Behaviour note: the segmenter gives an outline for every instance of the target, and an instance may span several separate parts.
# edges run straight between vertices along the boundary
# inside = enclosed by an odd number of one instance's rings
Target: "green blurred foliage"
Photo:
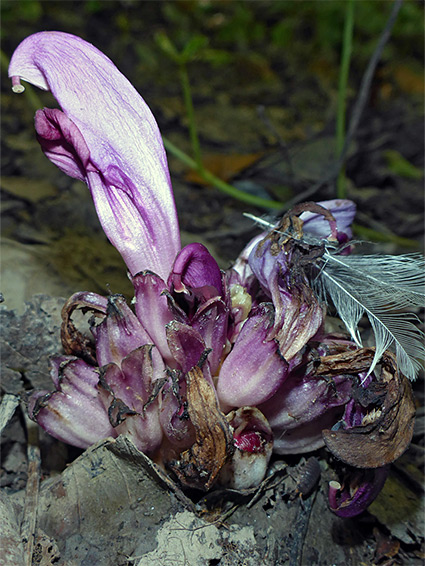
[[[246,104],[257,104],[263,94],[270,103],[292,108],[286,123],[288,127],[299,119],[300,110],[307,120],[313,103],[319,112],[325,112],[337,89],[346,1],[342,0],[175,0],[153,1],[130,0],[1,0],[3,51],[10,56],[17,44],[29,34],[42,30],[60,30],[79,35],[105,52],[144,94],[148,103],[155,105],[161,96],[181,96],[176,67],[176,58],[184,57],[192,84],[208,85],[210,93],[204,87],[201,94],[194,89],[196,107],[201,96],[229,95],[222,85],[228,84],[236,103],[241,93]],[[420,0],[405,0],[402,7],[391,38],[384,50],[382,64],[401,65],[413,73],[412,80],[420,81],[423,67],[423,24],[424,6]],[[353,49],[349,80],[349,95],[355,95],[365,68],[390,13],[393,2],[385,0],[357,0],[355,4]],[[320,128],[311,117],[312,129]]]
[[[209,60],[215,60],[211,52],[218,50],[218,59],[226,63],[231,55],[254,53],[259,48],[269,50],[273,55],[290,48],[299,61],[307,61],[319,53],[338,63],[345,10],[345,0],[320,1],[314,0],[265,0],[257,1],[235,0],[169,0],[157,2],[144,2],[137,0],[93,0],[66,2],[62,0],[3,0],[1,5],[3,37],[8,37],[18,30],[27,28],[50,29],[50,23],[61,24],[63,30],[75,33],[89,31],[94,19],[103,20],[111,41],[117,36],[130,34],[133,43],[137,43],[141,38],[139,32],[152,21],[156,23],[151,30],[144,30],[144,38],[151,39],[160,27],[166,32],[179,52],[195,37],[205,37],[209,45]],[[365,0],[355,2],[355,57],[362,66],[371,54],[378,36],[382,29],[391,10],[392,2],[385,0]],[[423,3],[419,0],[405,0],[393,32],[399,56],[421,55],[423,51]],[[384,58],[389,59],[395,55],[390,41],[385,51]],[[222,57],[227,50],[228,58]]]
[[[423,178],[424,174],[423,169],[416,167],[402,156],[398,151],[389,149],[384,151],[383,155],[387,162],[388,169],[395,175],[411,179],[419,180]]]

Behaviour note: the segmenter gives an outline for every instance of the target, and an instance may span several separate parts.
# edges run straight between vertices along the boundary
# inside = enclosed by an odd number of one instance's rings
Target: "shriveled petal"
[[[120,365],[122,359],[135,349],[151,342],[150,338],[133,312],[128,306],[125,299],[122,295],[113,295],[108,298],[107,314],[105,318],[98,326],[91,328],[96,340],[96,355],[99,367],[113,362]]]
[[[288,361],[294,357],[320,329],[323,322],[324,313],[316,298],[313,293],[306,295],[295,288],[291,292],[281,292],[280,297],[282,306],[280,322],[276,321],[274,330],[272,334],[278,342],[281,355]]]
[[[329,482],[329,505],[331,509],[336,515],[346,518],[356,516],[365,511],[370,504],[374,501],[382,489],[388,476],[390,465],[375,469],[371,469],[359,470],[352,468],[342,485],[336,481]]]
[[[221,272],[216,261],[211,255],[205,246],[199,243],[192,243],[183,248],[176,258],[170,275],[168,281],[168,287],[178,293],[194,291],[198,296],[200,293],[204,300],[217,296],[222,296],[223,293]]]
[[[78,324],[76,325],[73,320],[73,315],[78,311],[92,314],[92,324],[96,317],[104,318],[108,303],[106,298],[95,293],[85,292],[80,292],[74,294],[67,300],[62,309],[61,315],[62,319],[61,332],[61,340],[65,353],[82,358],[88,363],[92,365],[97,365],[95,346],[92,335],[78,329]]]
[[[323,312],[315,295],[307,285],[304,276],[300,273],[296,274],[292,268],[290,262],[292,251],[284,249],[276,250],[272,241],[268,239],[261,242],[252,250],[249,259],[250,265],[265,293],[271,297],[275,310],[275,321],[273,329],[269,334],[269,339],[277,339],[281,353],[289,362],[319,330],[323,321]]]
[[[270,329],[273,325],[273,313],[271,305],[262,304],[254,314],[248,318],[241,331],[232,350],[225,360],[220,371],[217,384],[217,392],[220,402],[226,407],[238,407],[246,405],[254,406],[266,401],[278,390],[287,377],[288,364],[279,353],[277,341],[267,339]]]
[[[357,387],[353,389],[352,397],[361,407],[350,404],[345,412],[343,421],[338,423],[330,430],[323,430],[323,436],[328,449],[340,460],[351,466],[365,468],[375,468],[382,467],[393,462],[402,455],[409,445],[412,439],[415,415],[415,404],[411,385],[408,379],[398,371],[396,357],[391,351],[385,351],[381,359],[381,373],[378,379],[374,375],[366,387]],[[330,375],[329,371],[356,377],[369,369],[369,364],[375,353],[374,348],[359,348],[320,358],[320,364],[316,366],[316,375],[321,374]],[[359,417],[364,414],[359,425]]]
[[[30,400],[29,411],[31,418],[35,419],[44,430],[59,440],[81,448],[85,448],[98,441],[109,436],[117,437],[116,433],[109,421],[107,412],[101,399],[97,387],[99,376],[98,371],[81,360],[75,358],[66,360],[59,365],[58,391],[45,395],[41,392],[35,393]]]
[[[343,240],[343,235],[347,236],[344,240],[352,239],[352,234],[351,225],[356,213],[356,206],[354,202],[344,199],[332,199],[334,200],[322,201],[317,203],[330,211],[336,220],[336,227],[339,241]],[[303,220],[303,230],[308,233],[322,239],[327,238],[331,233],[331,229],[328,221],[321,215],[309,211],[305,211],[300,215],[300,219]]]
[[[134,88],[109,59],[91,44],[73,35],[61,32],[40,32],[28,37],[18,46],[10,62],[9,73],[15,88],[20,78],[45,90],[50,90],[58,101],[64,113],[80,133],[90,153],[90,164],[85,171],[85,179],[91,190],[100,219],[107,235],[123,256],[132,275],[149,267],[165,279],[180,248],[179,231],[165,152],[157,125],[148,107]]]

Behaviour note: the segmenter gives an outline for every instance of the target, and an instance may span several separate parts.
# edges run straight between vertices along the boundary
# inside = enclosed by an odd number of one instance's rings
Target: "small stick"
[[[38,425],[26,417],[26,421],[28,436],[27,456],[28,462],[28,477],[27,481],[23,514],[23,518],[21,526],[21,534],[25,550],[25,566],[31,566],[32,562],[36,532],[40,474],[40,450],[38,444]]]
[[[304,544],[307,533],[312,508],[316,497],[316,493],[313,493],[311,497],[305,501],[301,502],[295,525],[293,532],[294,534],[293,545],[290,551],[290,562],[291,566],[303,566],[302,557]]]

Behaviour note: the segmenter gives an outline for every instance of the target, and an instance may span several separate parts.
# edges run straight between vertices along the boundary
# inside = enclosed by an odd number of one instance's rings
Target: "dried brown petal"
[[[76,309],[80,309],[84,312],[90,311],[97,315],[106,315],[106,310],[107,300],[94,293],[84,292],[82,293],[77,293],[70,297],[63,307],[61,315],[62,316],[61,339],[64,350],[67,355],[73,355],[81,358],[88,363],[92,365],[96,365],[96,353],[94,344],[92,339],[78,330],[72,321],[71,317]]]
[[[381,563],[384,559],[388,559],[395,558],[398,554],[400,550],[400,541],[392,538],[380,532],[378,528],[374,528],[373,533],[376,540],[375,559],[375,563]]]
[[[386,350],[381,360],[381,373],[376,394],[377,407],[366,416],[362,425],[339,431],[323,430],[323,437],[327,447],[335,456],[347,464],[358,468],[375,468],[382,467],[394,461],[402,455],[409,445],[412,437],[415,411],[413,395],[410,383],[398,370],[395,355]],[[321,362],[317,369],[317,375],[329,376],[341,374],[356,374],[368,370],[374,355],[374,348],[365,348],[350,352],[321,358]],[[385,392],[384,396],[381,387]]]
[[[225,415],[220,411],[214,390],[204,377],[201,369],[196,366],[186,374],[188,411],[196,433],[196,441],[190,449],[182,453],[179,460],[170,463],[170,467],[184,485],[207,491],[214,483],[221,469],[234,450],[232,434]]]

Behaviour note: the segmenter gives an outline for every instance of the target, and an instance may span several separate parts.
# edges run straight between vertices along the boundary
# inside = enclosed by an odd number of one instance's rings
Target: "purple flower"
[[[341,517],[347,518],[356,516],[365,511],[370,504],[374,501],[382,489],[388,476],[390,466],[386,466],[381,468],[360,470],[352,469],[345,474],[345,478],[342,484],[336,481],[329,482],[329,506],[334,513]]]
[[[54,358],[52,362],[51,378],[56,388],[55,392],[37,391],[31,396],[29,406],[29,414],[48,432],[60,440],[81,448],[85,448],[103,438],[116,435],[115,431],[110,422],[104,405],[98,393],[97,385],[99,380],[98,370],[87,364],[81,359],[63,356]],[[90,415],[90,427],[87,421],[87,415]]]
[[[84,181],[88,184],[103,228],[107,236],[123,257],[132,275],[148,268],[166,280],[180,246],[179,230],[165,152],[157,125],[147,105],[131,84],[107,57],[92,45],[78,37],[63,32],[41,32],[30,36],[21,43],[11,58],[9,74],[16,89],[22,79],[44,90],[50,90],[63,110],[44,109],[37,112],[35,122],[38,139],[47,157],[68,175]]]
[[[325,239],[336,247],[350,240],[355,207],[350,201],[340,200],[298,205],[272,230],[253,239],[226,274],[203,245],[194,242],[181,250],[177,219],[165,153],[155,120],[141,97],[107,57],[81,38],[59,32],[40,32],[22,42],[11,59],[9,72],[15,92],[21,90],[20,79],[52,92],[63,110],[38,110],[35,122],[37,137],[47,157],[68,175],[88,183],[104,231],[126,262],[135,291],[134,312],[120,294],[105,298],[93,293],[76,293],[63,307],[62,341],[66,356],[53,357],[51,375],[55,391],[34,391],[29,404],[30,415],[52,435],[82,449],[107,436],[128,435],[138,448],[170,468],[185,485],[208,489],[215,481],[241,490],[256,485],[263,479],[273,449],[278,454],[305,453],[325,445],[322,432],[344,423],[351,428],[365,416],[353,397],[354,384],[364,377],[364,368],[345,364],[344,357],[360,350],[346,338],[324,333],[324,309],[310,286],[306,271],[322,253]],[[363,488],[348,497],[331,490],[331,509],[364,507],[382,484],[366,477]],[[71,319],[77,309],[90,313],[90,334],[81,333]]]

